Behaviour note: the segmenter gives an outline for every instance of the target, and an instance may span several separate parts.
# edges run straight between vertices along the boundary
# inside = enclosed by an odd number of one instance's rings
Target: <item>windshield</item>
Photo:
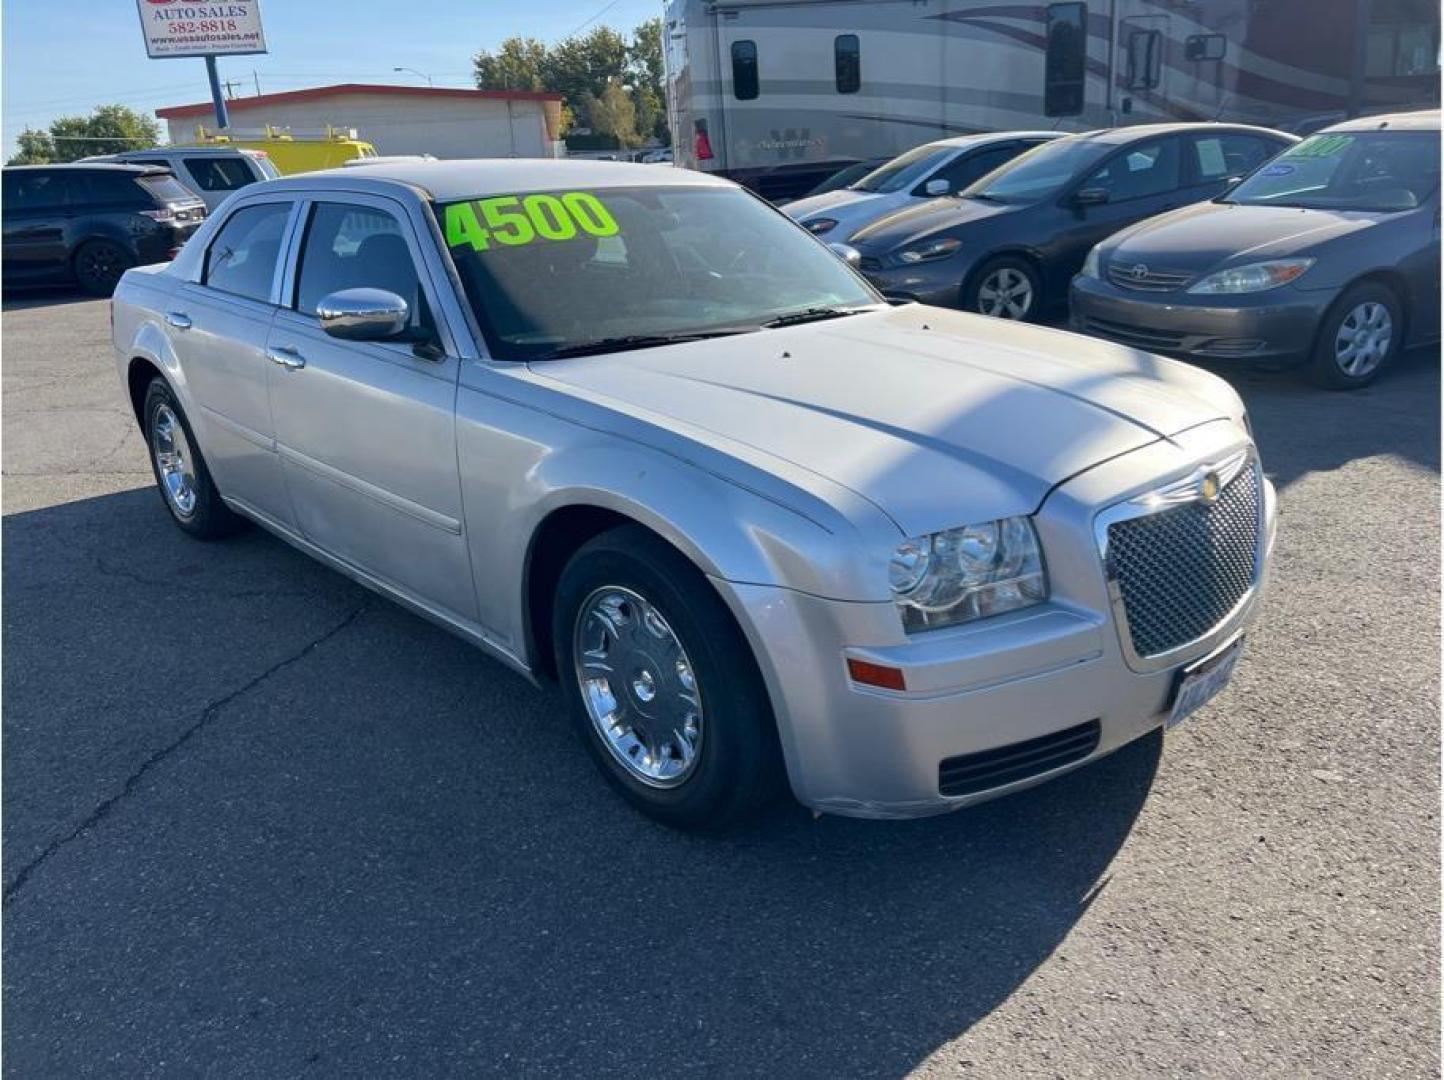
[[[889,193],[901,190],[917,182],[951,157],[957,151],[934,144],[925,144],[896,157],[872,171],[851,186],[851,190],[870,192]]]
[[[1034,203],[1053,196],[1085,169],[1099,161],[1112,149],[1110,145],[1093,140],[1079,140],[1064,138],[1041,145],[1025,152],[984,177],[962,192],[963,196],[1010,203]]]
[[[1440,181],[1440,138],[1437,132],[1407,131],[1317,134],[1288,149],[1248,177],[1222,201],[1245,205],[1272,205],[1299,208],[1394,212],[1415,208],[1433,194]]]
[[[749,194],[734,188],[646,186],[500,196],[437,206],[449,249],[493,356],[507,360],[539,359],[621,338],[673,337],[755,329],[782,316],[876,304],[880,298],[843,261],[789,220]]]

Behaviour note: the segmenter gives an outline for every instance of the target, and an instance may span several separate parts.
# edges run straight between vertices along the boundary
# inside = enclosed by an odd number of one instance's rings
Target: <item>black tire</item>
[[[184,531],[195,538],[209,540],[229,536],[246,527],[246,520],[229,509],[221,499],[185,414],[165,380],[157,375],[148,385],[142,411],[142,428],[159,494],[173,521]],[[187,514],[169,492],[157,451],[157,426],[163,415],[162,410],[167,410],[183,431],[187,446],[187,460],[192,473],[193,505]]]
[[[784,774],[773,715],[762,678],[745,639],[715,590],[689,560],[660,538],[640,526],[620,526],[594,538],[576,551],[563,570],[555,594],[552,643],[562,692],[583,741],[603,774],[634,807],[662,823],[681,828],[717,830],[747,817],[764,807],[782,788]],[[608,586],[630,590],[655,608],[676,636],[690,662],[702,708],[702,726],[696,765],[677,787],[660,788],[647,785],[618,760],[591,719],[584,698],[573,651],[578,619],[586,599]]]
[[[1308,376],[1315,385],[1332,390],[1353,390],[1369,385],[1392,363],[1402,346],[1405,330],[1402,306],[1392,290],[1380,283],[1364,282],[1348,289],[1333,305],[1323,319],[1307,369]],[[1367,370],[1351,373],[1340,353],[1341,339],[1346,323],[1353,319],[1357,325],[1359,311],[1370,311],[1370,304],[1382,308],[1387,314],[1390,330],[1388,343],[1382,354]]]
[[[962,308],[968,312],[1027,322],[1037,320],[1044,307],[1044,298],[1040,276],[1035,266],[1027,259],[1016,256],[998,256],[987,261],[970,276],[962,292]],[[1018,314],[1011,313],[1014,304],[997,300],[994,279],[999,277],[1012,282],[1020,282],[1026,289],[1026,303],[1017,304],[1024,309]]]
[[[73,257],[74,274],[77,282],[84,291],[97,297],[107,297],[112,294],[124,272],[135,264],[135,260],[126,249],[116,243],[106,240],[93,240],[82,244]]]

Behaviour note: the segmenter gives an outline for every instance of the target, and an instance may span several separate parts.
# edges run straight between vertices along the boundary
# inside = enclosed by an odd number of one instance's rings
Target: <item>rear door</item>
[[[1217,197],[1233,183],[1247,175],[1284,148],[1283,144],[1255,134],[1244,132],[1202,132],[1186,135],[1184,204],[1203,201]]]
[[[296,209],[295,199],[282,197],[249,201],[232,209],[205,251],[200,281],[184,283],[173,297],[173,307],[164,313],[167,333],[181,362],[190,396],[197,408],[190,410],[209,465],[221,492],[278,525],[289,526],[292,517],[277,456],[269,397],[270,362],[266,355],[267,338],[279,297],[281,255]]]
[[[69,271],[69,253],[66,242],[67,227],[73,210],[73,179],[63,169],[41,170],[5,170],[4,177],[3,244],[3,267],[6,277],[15,281],[57,280],[66,277]]]
[[[308,203],[299,254],[288,276],[285,303],[271,329],[268,352],[280,362],[271,366],[271,402],[277,441],[298,528],[309,541],[429,607],[474,620],[477,608],[464,536],[454,419],[459,360],[455,355],[423,356],[408,342],[341,341],[323,332],[316,311],[321,298],[340,289],[381,288],[407,300],[414,329],[431,328],[436,292],[412,223],[403,204],[389,198],[339,194]]]

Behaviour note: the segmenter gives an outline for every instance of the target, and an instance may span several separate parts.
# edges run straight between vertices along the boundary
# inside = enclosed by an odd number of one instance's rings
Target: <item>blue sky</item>
[[[429,73],[437,86],[472,86],[470,56],[513,35],[533,36],[549,42],[562,39],[581,26],[608,25],[624,31],[661,12],[662,0],[532,0],[522,3],[493,0],[330,0],[261,0],[270,53],[219,60],[221,78],[234,80],[236,94],[254,94],[257,77],[263,93],[341,82],[425,84],[415,76],[392,72],[398,65]],[[14,152],[14,137],[27,126],[45,128],[55,116],[86,113],[97,104],[120,103],[148,113],[162,106],[210,100],[203,62],[199,59],[147,59],[134,0],[5,0],[3,7],[3,132],[6,156]]]

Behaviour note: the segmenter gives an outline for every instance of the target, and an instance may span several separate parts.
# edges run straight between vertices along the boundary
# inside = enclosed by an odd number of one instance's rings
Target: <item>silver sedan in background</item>
[[[206,540],[251,522],[465,638],[532,679],[558,681],[580,734],[604,774],[635,807],[676,826],[714,826],[753,810],[784,785],[818,811],[894,818],[946,811],[1055,776],[1190,714],[1225,685],[1261,596],[1276,510],[1237,394],[1211,374],[1108,343],[916,305],[890,307],[863,279],[781,214],[722,179],[637,165],[510,160],[382,164],[254,184],[226,202],[171,265],[130,270],[114,296],[114,344],[121,379],[146,437],[163,503],[180,529]]]

